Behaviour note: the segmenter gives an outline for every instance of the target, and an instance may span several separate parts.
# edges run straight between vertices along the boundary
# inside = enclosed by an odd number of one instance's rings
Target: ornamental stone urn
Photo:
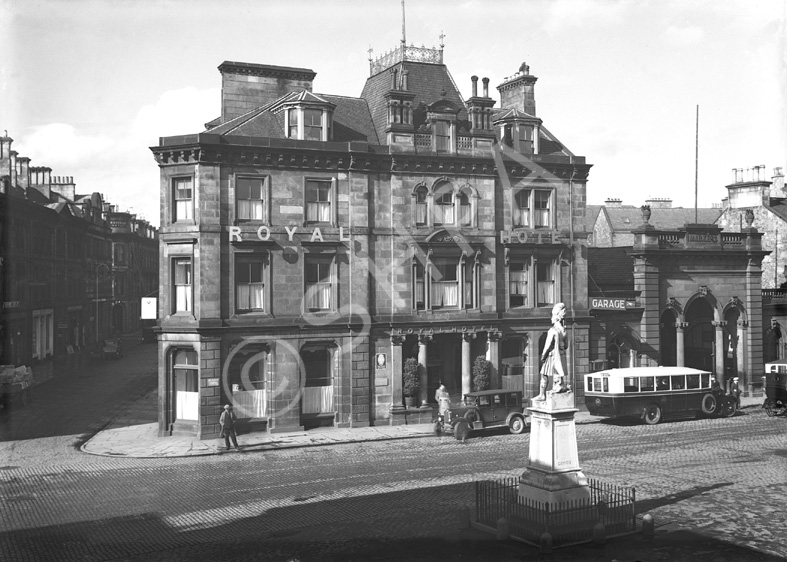
[[[748,227],[751,228],[754,220],[754,213],[752,209],[746,209],[745,214],[745,220],[747,224]]]
[[[641,207],[641,211],[644,223],[647,224],[651,216],[651,210],[650,205],[642,205]]]

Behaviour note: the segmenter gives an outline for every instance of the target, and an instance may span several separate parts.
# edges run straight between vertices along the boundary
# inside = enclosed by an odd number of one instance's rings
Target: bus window
[[[684,375],[675,375],[671,377],[671,384],[672,390],[682,390],[686,388],[685,377]]]
[[[700,375],[695,374],[693,375],[687,375],[686,378],[687,384],[686,389],[696,389],[700,388]]]
[[[586,391],[592,391],[593,389],[593,377],[586,377]]]
[[[599,377],[594,377],[593,382],[593,391],[597,392],[601,392],[602,390],[601,382],[601,378]]]
[[[650,376],[640,377],[640,391],[644,392],[645,391],[654,391],[654,377]]]
[[[605,377],[605,378],[601,379],[603,380],[603,391],[605,392],[609,392],[609,379]]]
[[[710,386],[710,373],[702,373],[701,376],[701,388],[709,388]]]
[[[624,377],[624,392],[626,393],[635,392],[639,392],[639,381],[638,377]]]
[[[656,378],[656,390],[659,391],[669,390],[670,388],[669,377],[665,376],[661,376]]]

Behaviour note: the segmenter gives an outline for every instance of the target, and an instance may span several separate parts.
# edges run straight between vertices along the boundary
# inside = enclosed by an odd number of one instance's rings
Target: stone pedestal
[[[578,411],[574,404],[574,392],[556,393],[549,391],[543,401],[531,400],[530,412],[531,416],[531,428],[528,464],[520,478],[519,495],[532,501],[545,502],[552,504],[578,500],[587,500],[590,496],[590,489],[586,478],[579,466],[574,414]]]

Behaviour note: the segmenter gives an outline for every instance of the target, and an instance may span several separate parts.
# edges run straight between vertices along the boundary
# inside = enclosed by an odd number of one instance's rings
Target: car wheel
[[[459,420],[454,427],[454,436],[456,440],[464,442],[469,434],[470,429],[468,423],[464,420]]]
[[[518,415],[512,417],[509,423],[509,427],[510,433],[515,434],[520,434],[524,432],[526,426],[525,421],[523,417]]]
[[[661,420],[662,416],[662,411],[659,405],[655,404],[650,404],[646,409],[644,415],[644,420],[646,424],[650,425],[654,425],[658,424]]]
[[[708,393],[703,396],[701,404],[701,409],[703,414],[707,416],[712,416],[716,412],[718,405],[716,398],[712,393]]]
[[[720,414],[722,418],[730,417],[734,415],[736,411],[736,404],[735,400],[731,398],[726,398],[723,402],[721,406],[721,410]]]

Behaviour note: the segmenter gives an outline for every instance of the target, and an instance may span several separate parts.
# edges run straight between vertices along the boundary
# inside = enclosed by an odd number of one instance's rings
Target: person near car
[[[450,408],[450,396],[446,388],[443,384],[440,384],[435,393],[435,400],[438,405],[438,415],[444,415],[445,411]]]
[[[541,359],[542,363],[540,371],[541,379],[539,393],[534,399],[541,401],[546,399],[546,389],[550,376],[553,380],[553,392],[559,393],[568,391],[569,387],[565,385],[565,371],[563,365],[563,358],[567,344],[567,337],[564,319],[566,308],[564,303],[556,303],[552,310],[552,325],[547,334]]]
[[[737,408],[740,409],[740,399],[741,391],[739,387],[739,377],[734,377],[730,386],[730,395],[735,399]]]
[[[231,405],[228,404],[224,406],[224,410],[221,415],[219,421],[221,428],[221,435],[225,440],[226,449],[230,450],[230,438],[235,450],[240,450],[238,445],[235,426],[237,419],[234,413]]]

